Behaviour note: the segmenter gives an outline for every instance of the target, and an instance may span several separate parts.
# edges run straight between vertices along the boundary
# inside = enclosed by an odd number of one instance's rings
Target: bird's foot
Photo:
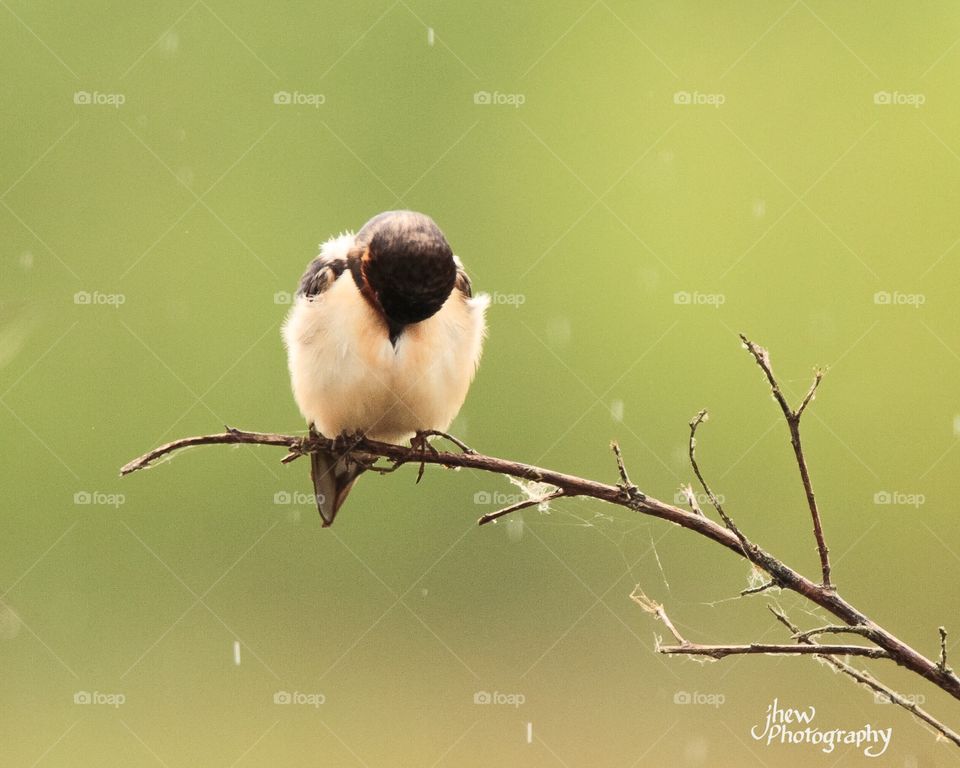
[[[458,447],[463,453],[472,454],[477,453],[462,441],[455,437],[445,432],[438,430],[431,429],[417,432],[413,440],[420,438],[425,438],[431,436],[441,437]]]
[[[429,451],[434,454],[438,453],[437,449],[429,442],[428,438],[435,435],[441,434],[433,430],[424,430],[422,431],[417,431],[410,441],[411,447],[416,450],[422,453]]]
[[[333,439],[333,451],[339,455],[348,456],[350,452],[366,439],[365,434],[360,430],[355,432],[344,432]]]
[[[420,453],[420,463],[416,483],[419,483],[424,474],[425,468],[425,458],[428,451],[435,455],[439,453],[437,449],[429,443],[428,437],[437,434],[441,434],[433,430],[418,431],[410,440],[412,450]]]

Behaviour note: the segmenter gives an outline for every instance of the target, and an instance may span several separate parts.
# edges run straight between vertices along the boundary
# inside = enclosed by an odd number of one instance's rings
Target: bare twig
[[[621,479],[619,486],[625,496],[628,500],[643,501],[646,497],[635,484],[630,481],[625,465],[620,447],[616,441],[612,441],[610,446],[615,456],[619,475]]]
[[[663,605],[653,600],[646,595],[638,584],[634,589],[630,596],[632,600],[642,607],[647,612],[653,614],[656,618],[662,622],[667,629],[681,646],[687,645],[687,642],[677,629],[670,619],[665,610]]]
[[[761,643],[739,644],[703,644],[690,642],[680,634],[670,619],[663,605],[648,597],[638,585],[630,597],[648,612],[654,614],[671,632],[678,644],[674,645],[658,645],[657,651],[664,654],[674,655],[705,656],[718,660],[733,655],[761,654],[766,655],[809,655],[826,654],[862,656],[874,659],[883,659],[890,658],[888,653],[879,648],[855,645],[818,645],[803,637],[800,644],[773,644]],[[800,639],[800,635],[795,634],[796,638]]]
[[[741,597],[760,593],[779,586],[774,581],[768,581],[758,586],[745,589],[739,593]]]
[[[794,635],[794,639],[803,642],[822,634],[857,634],[869,639],[873,640],[873,631],[870,627],[856,626],[841,626],[831,625],[800,632]]]
[[[688,445],[688,454],[692,469],[708,497],[712,505],[728,528],[733,532],[740,542],[745,559],[751,560],[752,545],[724,510],[721,503],[707,483],[698,465],[695,454],[696,442],[696,432],[698,428],[708,417],[707,409],[701,409],[689,424],[690,430]]]
[[[890,658],[889,654],[881,649],[864,646],[852,645],[804,645],[755,643],[740,645],[710,645],[690,643],[674,646],[662,646],[658,648],[659,653],[707,656],[718,660],[731,655],[760,654],[771,655],[805,655],[828,654],[862,656],[874,659]]]
[[[694,513],[702,515],[703,513],[695,494],[691,485],[685,484],[680,486],[680,490],[688,505]]]
[[[941,626],[938,629],[940,640],[940,657],[938,662],[938,666],[942,672],[946,673],[951,671],[947,664],[947,649],[946,645],[947,639],[947,633],[946,628]]]
[[[815,372],[814,381],[800,405],[795,411],[790,407],[773,373],[768,351],[741,334],[740,338],[764,373],[771,387],[773,395],[783,411],[790,432],[791,440],[812,519],[815,537],[821,564],[822,586],[828,589],[833,588],[828,548],[824,536],[820,515],[803,451],[799,427],[802,414],[815,396],[816,391],[823,377],[823,371],[818,368]]]
[[[478,519],[478,525],[484,525],[494,521],[508,514],[533,506],[537,506],[566,495],[563,490],[557,490],[536,498],[526,499],[501,509],[497,511],[485,514]]]
[[[612,441],[610,446],[615,456],[621,481],[624,488],[635,487],[630,480],[625,466],[620,447],[618,442]]]

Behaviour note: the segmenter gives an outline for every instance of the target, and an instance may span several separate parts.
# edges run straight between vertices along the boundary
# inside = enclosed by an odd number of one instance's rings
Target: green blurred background
[[[904,714],[807,659],[747,658],[706,665],[654,655],[655,622],[628,598],[636,583],[664,604],[689,638],[709,642],[787,639],[763,604],[775,600],[806,628],[826,621],[790,595],[732,600],[749,582],[743,563],[692,533],[579,499],[478,530],[474,520],[518,492],[500,477],[430,468],[418,487],[414,469],[361,481],[332,529],[321,531],[303,461],[281,467],[278,449],[202,448],[121,482],[118,467],[159,442],[228,425],[276,432],[304,429],[289,390],[279,329],[300,273],[322,240],[391,207],[431,213],[493,303],[484,362],[454,432],[480,450],[613,482],[610,438],[620,439],[634,481],[666,501],[692,476],[684,459],[688,420],[703,406],[712,413],[698,443],[703,466],[745,532],[809,576],[818,572],[810,525],[781,417],[736,331],[767,345],[793,399],[803,394],[815,364],[831,367],[804,433],[841,593],[925,654],[935,655],[939,623],[960,639],[957,518],[960,229],[960,10],[953,2],[633,3],[620,0],[463,4],[426,0],[258,5],[250,2],[64,3],[0,2],[3,136],[0,160],[0,425],[5,457],[0,548],[0,763],[13,766],[842,766],[872,763],[854,748],[766,745],[749,736],[770,703],[815,709],[818,728],[893,727],[886,766],[953,766],[959,757]],[[958,727],[960,706],[917,679],[876,663],[870,667]],[[522,705],[474,703],[478,691],[510,695]]]

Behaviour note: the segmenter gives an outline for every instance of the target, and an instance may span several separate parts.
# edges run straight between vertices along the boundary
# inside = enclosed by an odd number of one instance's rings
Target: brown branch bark
[[[759,654],[772,655],[808,655],[825,654],[862,656],[874,659],[890,658],[889,654],[881,649],[855,645],[802,645],[754,643],[739,645],[713,645],[689,643],[683,645],[661,646],[657,649],[659,653],[707,656],[718,660],[731,655]]]
[[[823,376],[823,370],[816,370],[813,383],[798,408],[794,411],[788,403],[773,373],[768,350],[754,343],[741,334],[740,338],[764,373],[771,387],[773,395],[782,410],[790,432],[791,440],[812,519],[815,537],[821,564],[823,588],[832,588],[829,550],[826,543],[819,511],[809,472],[803,451],[799,428],[802,414],[813,399]]]

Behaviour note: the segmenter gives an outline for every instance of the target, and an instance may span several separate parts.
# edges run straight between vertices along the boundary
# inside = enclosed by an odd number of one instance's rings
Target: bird
[[[474,296],[469,276],[438,225],[426,214],[407,210],[385,211],[368,220],[356,233],[347,232],[326,240],[303,274],[282,329],[294,399],[310,430],[332,439],[357,435],[382,442],[402,444],[430,430],[445,432],[462,407],[478,367],[486,334],[486,312],[491,300],[485,293]],[[311,453],[311,474],[322,528],[331,525],[363,468],[348,458],[348,451],[338,453],[324,450]]]

